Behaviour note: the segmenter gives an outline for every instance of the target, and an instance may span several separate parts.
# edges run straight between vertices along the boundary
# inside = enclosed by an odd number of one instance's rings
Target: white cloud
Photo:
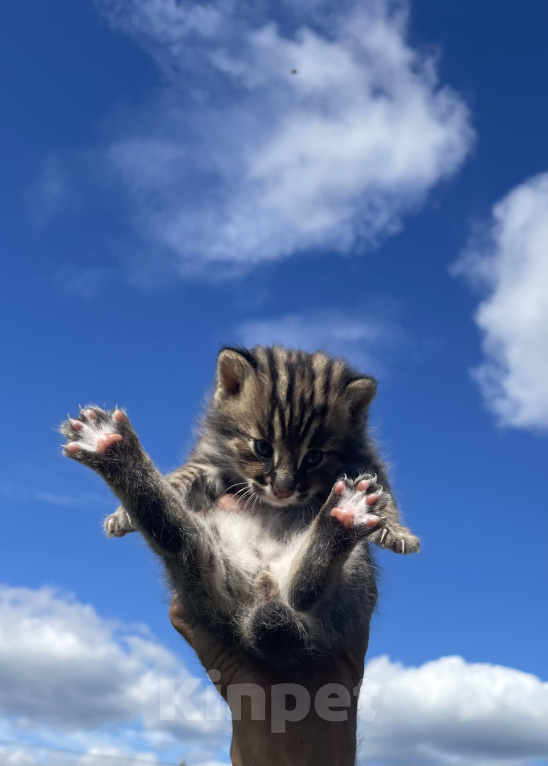
[[[298,348],[308,351],[325,350],[336,355],[342,355],[363,371],[367,371],[379,375],[383,372],[391,351],[397,348],[400,354],[403,348],[412,346],[412,341],[401,328],[397,319],[387,316],[385,304],[384,317],[381,310],[346,312],[335,310],[321,310],[298,314],[288,314],[272,318],[243,321],[235,330],[236,340],[244,346],[279,344],[291,348]]]
[[[496,766],[525,764],[534,760],[547,763],[548,743],[548,683],[543,683],[535,676],[510,668],[482,663],[468,663],[460,657],[445,657],[417,667],[406,667],[380,656],[367,663],[363,694],[367,702],[372,688],[379,693],[371,699],[377,714],[372,722],[362,721],[360,727],[362,742],[359,764],[433,765],[476,766],[491,764]]]
[[[81,604],[48,588],[36,589],[0,587],[0,740],[20,740],[31,732],[34,740],[39,736],[41,745],[89,751],[83,764],[92,763],[98,756],[94,748],[111,755],[135,755],[153,757],[149,751],[180,751],[180,743],[185,741],[188,752],[205,751],[204,760],[211,760],[219,747],[226,745],[228,726],[226,720],[189,720],[180,715],[173,720],[164,720],[161,714],[160,683],[163,678],[174,679],[176,689],[190,676],[185,666],[151,636],[145,628],[124,625],[99,617],[91,606]],[[205,711],[207,687],[202,683],[191,699],[199,710]]]
[[[75,766],[134,766],[155,766],[159,763],[154,753],[145,753],[133,754],[127,749],[112,746],[102,747],[93,747],[83,754],[75,751],[36,746],[26,746],[21,744],[5,745],[0,745],[0,761],[3,766]]]
[[[192,702],[202,713],[202,720],[161,720],[159,704],[160,678],[177,678],[177,685],[190,677],[183,664],[145,630],[101,618],[93,608],[46,588],[38,590],[1,587],[0,598],[0,759],[11,766],[32,766],[36,764],[73,765],[77,756],[46,748],[86,752],[77,759],[81,766],[105,764],[138,766],[141,758],[171,762],[181,757],[181,742],[185,742],[184,758],[197,766],[223,766],[230,729],[225,719],[207,720],[207,699],[205,683],[192,695]],[[542,763],[548,748],[548,685],[534,676],[515,669],[481,663],[471,664],[458,657],[445,657],[417,667],[405,667],[381,656],[368,662],[362,695],[363,711],[359,726],[362,745],[359,763],[432,765],[511,764]],[[24,748],[24,741],[37,748]]]
[[[0,746],[0,761],[3,766],[145,766],[158,766],[158,761],[155,754],[147,753],[132,754],[128,749],[114,747],[95,747],[82,754],[74,751],[52,748],[21,746],[22,745]],[[210,766],[207,764],[199,764],[199,766]]]
[[[5,766],[34,766],[39,763],[38,754],[24,748],[13,746],[15,747],[8,747],[0,745],[0,762]]]
[[[104,149],[87,155],[96,177],[111,179],[149,253],[173,255],[181,273],[222,274],[313,249],[344,253],[364,251],[400,229],[404,217],[418,208],[435,185],[457,172],[473,142],[468,111],[461,97],[437,81],[435,57],[411,48],[407,41],[407,2],[387,0],[334,4],[319,2],[284,5],[218,1],[207,5],[173,0],[96,0],[113,27],[130,35],[152,55],[163,72],[163,85],[141,109],[128,113],[111,127],[113,137]],[[42,180],[45,190],[58,185],[56,166],[55,178]]]
[[[492,222],[481,237],[474,237],[454,268],[455,273],[466,275],[474,285],[488,293],[475,313],[475,320],[482,333],[482,345],[486,360],[473,372],[487,403],[501,424],[520,428],[539,429],[548,427],[548,242],[548,172],[530,179],[512,191],[493,208]]]
[[[158,761],[156,755],[151,753],[139,753],[138,757],[131,754],[127,749],[112,746],[110,747],[94,747],[89,749],[85,754],[80,756],[77,761],[78,766],[144,766],[148,763],[154,766]]]

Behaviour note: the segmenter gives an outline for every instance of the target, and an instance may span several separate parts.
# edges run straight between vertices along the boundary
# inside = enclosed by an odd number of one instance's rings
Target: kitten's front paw
[[[90,407],[81,410],[78,418],[70,418],[61,426],[61,431],[69,440],[64,449],[66,455],[71,457],[80,456],[84,453],[92,453],[103,454],[115,444],[121,441],[123,437],[119,432],[119,427],[124,418],[123,412],[117,409],[110,412],[106,412],[96,407]]]
[[[83,463],[101,472],[101,468],[120,461],[122,453],[126,453],[136,440],[135,435],[126,414],[120,410],[105,411],[97,407],[88,407],[81,410],[77,418],[69,418],[61,427],[61,431],[68,439],[63,450],[64,455]]]
[[[364,476],[354,481],[345,478],[336,483],[328,500],[328,509],[331,505],[330,515],[338,521],[345,529],[353,529],[361,537],[372,534],[373,530],[377,530],[384,525],[384,520],[381,516],[377,507],[382,491],[382,487],[376,483],[376,477]]]

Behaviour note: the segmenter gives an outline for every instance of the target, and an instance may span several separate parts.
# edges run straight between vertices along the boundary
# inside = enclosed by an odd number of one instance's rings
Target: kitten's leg
[[[176,592],[184,595],[184,606],[190,622],[202,623],[221,631],[226,642],[234,642],[237,636],[237,606],[244,599],[237,590],[243,579],[236,562],[227,560],[220,549],[214,528],[197,513],[189,510],[184,498],[156,468],[144,451],[125,413],[118,410],[107,412],[91,406],[80,413],[78,418],[68,420],[60,429],[69,439],[64,449],[65,455],[95,470],[109,485],[128,513],[132,526],[142,533],[152,549],[162,557],[169,577]]]
[[[381,488],[373,481],[361,478],[354,482],[345,478],[337,482],[313,524],[306,542],[296,559],[288,588],[288,599],[291,606],[299,612],[307,612],[332,592],[341,579],[343,567],[359,541],[371,536],[373,532],[384,526],[385,522]]]
[[[341,581],[343,566],[359,541],[368,536],[374,528],[384,522],[372,511],[378,499],[374,486],[364,482],[358,492],[351,481],[346,480],[337,483],[314,523],[290,576],[286,602],[281,596],[276,582],[268,572],[261,572],[257,582],[257,600],[244,625],[244,641],[256,655],[273,666],[291,666],[326,648],[320,636],[322,629],[310,622],[316,619],[310,612],[327,594],[331,595]],[[366,603],[368,591],[366,587],[360,600],[360,610],[362,614],[373,609],[376,597],[373,573],[360,571],[360,587],[363,591],[363,579],[371,583],[370,603]],[[364,551],[365,562],[361,562],[366,568],[369,561]]]
[[[102,476],[122,503],[132,525],[142,532],[149,543],[160,555],[179,554],[192,558],[199,554],[207,557],[210,552],[207,545],[208,535],[200,518],[185,509],[178,494],[158,471],[144,451],[125,413],[119,410],[107,412],[95,407],[90,407],[81,412],[78,418],[70,419],[63,424],[61,430],[69,440],[64,449],[65,455],[91,468]]]
[[[388,548],[399,554],[408,554],[420,551],[420,540],[407,528],[400,523],[398,506],[389,492],[383,490],[382,499],[382,515],[387,521],[382,529],[374,530],[369,537],[370,541],[384,548]],[[377,481],[377,475],[363,474],[357,478],[355,482],[366,481]],[[383,471],[379,474],[380,482],[387,488],[387,479]]]
[[[177,492],[184,501],[188,510],[203,510],[211,505],[222,493],[222,484],[217,470],[203,464],[190,461],[165,477],[170,486]],[[130,532],[136,531],[128,514],[123,506],[119,506],[114,513],[107,516],[104,522],[104,528],[108,538],[113,537],[121,537]]]

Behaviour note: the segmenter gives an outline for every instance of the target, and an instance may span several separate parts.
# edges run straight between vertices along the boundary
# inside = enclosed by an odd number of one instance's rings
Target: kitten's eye
[[[272,445],[268,442],[264,440],[255,440],[254,447],[256,452],[259,457],[266,459],[270,459],[273,455],[273,449]]]
[[[309,469],[316,467],[322,462],[323,458],[323,452],[319,450],[310,450],[305,456],[303,462],[305,466]]]

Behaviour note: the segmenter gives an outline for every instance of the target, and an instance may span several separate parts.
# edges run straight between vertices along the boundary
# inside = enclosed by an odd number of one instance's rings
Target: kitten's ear
[[[253,371],[257,366],[256,360],[251,353],[245,349],[226,347],[219,352],[217,366],[216,393],[231,396],[235,396],[240,393],[245,380]]]
[[[376,380],[370,376],[364,376],[354,380],[348,384],[345,390],[345,395],[350,408],[351,415],[360,417],[363,414],[371,402],[375,395],[377,387]]]

